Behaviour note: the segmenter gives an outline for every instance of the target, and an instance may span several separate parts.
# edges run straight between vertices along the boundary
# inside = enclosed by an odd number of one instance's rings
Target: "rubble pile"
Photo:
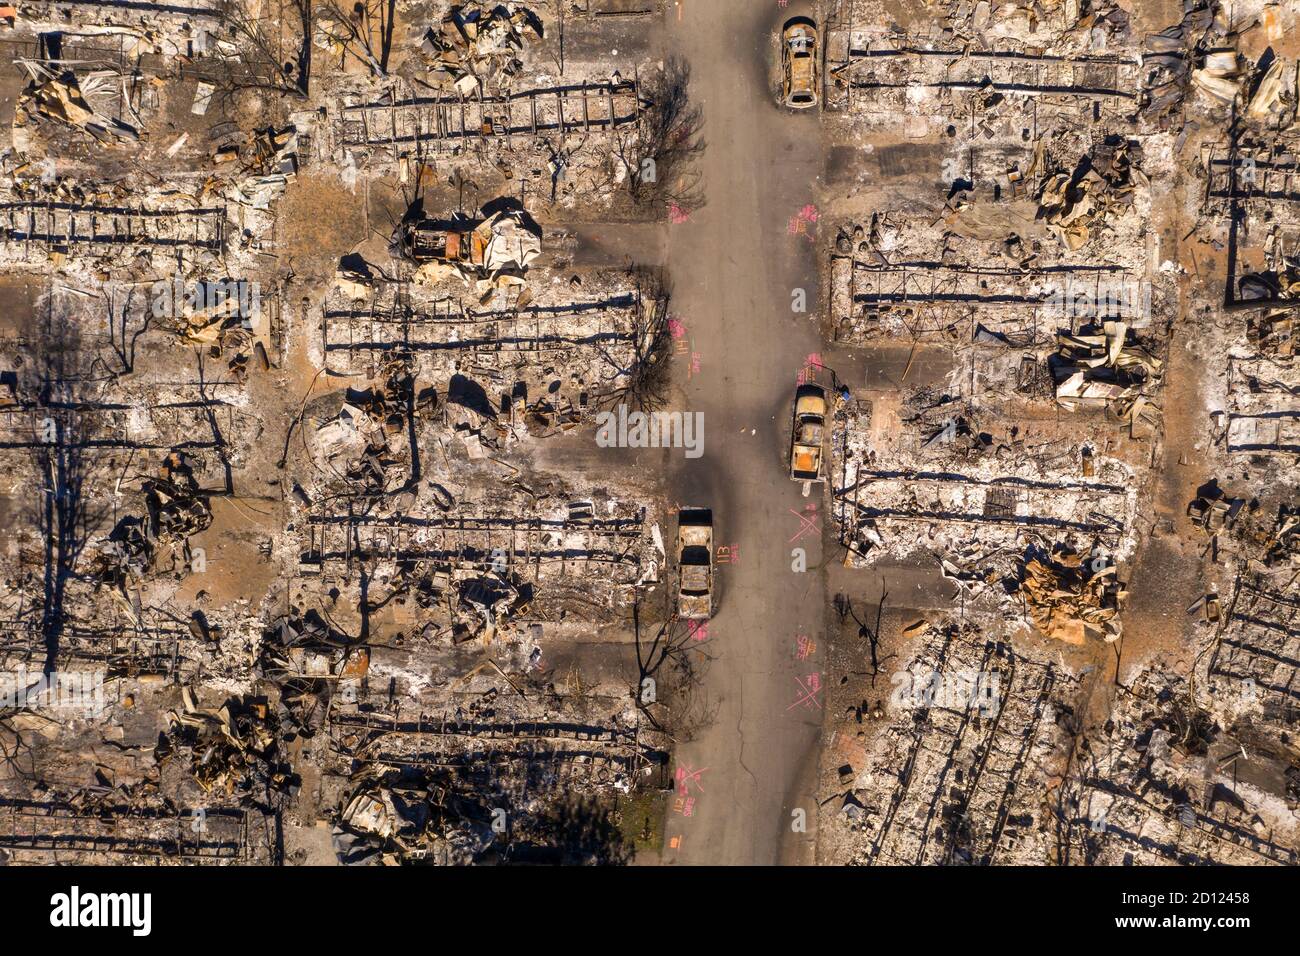
[[[450,278],[457,278],[467,287],[473,282],[478,295],[490,299],[494,288],[525,285],[527,268],[541,253],[541,230],[523,210],[512,209],[494,212],[481,221],[452,220],[444,223],[423,219],[408,219],[400,227],[394,243],[407,258],[419,264],[413,275],[413,282],[435,286]]]
[[[1148,434],[1158,421],[1148,408],[1161,376],[1163,361],[1152,354],[1152,346],[1130,331],[1125,322],[1109,321],[1096,326],[1087,326],[1075,334],[1062,331],[1057,334],[1058,349],[1052,363],[1057,402],[1069,410],[1101,406],[1112,407],[1118,418],[1129,423],[1135,431],[1142,426]]]
[[[21,65],[28,71],[32,81],[23,91],[15,108],[15,128],[21,128],[34,118],[50,119],[87,132],[101,143],[111,145],[121,142],[136,142],[140,136],[134,127],[99,112],[90,105],[83,90],[83,84],[71,69],[59,72],[39,62],[23,61]],[[85,85],[93,88],[112,81],[115,74],[103,71],[86,74]]]
[[[1249,735],[1250,747],[1190,701],[1188,684],[1183,680],[1147,671],[1115,700],[1110,721],[1090,736],[1064,789],[1060,812],[1064,825],[1061,849],[1067,861],[1087,865],[1296,865],[1296,794],[1285,773],[1286,761],[1274,747]]]
[[[1130,155],[1130,141],[1114,136],[1099,148],[1086,164],[1081,164],[1073,174],[1058,171],[1044,177],[1038,196],[1039,208],[1037,216],[1045,221],[1051,233],[1069,250],[1077,251],[1088,243],[1093,229],[1101,228],[1117,209],[1124,210],[1133,204],[1137,177],[1145,187],[1150,183]]]
[[[218,708],[200,708],[191,688],[182,688],[182,709],[166,714],[172,731],[157,757],[161,763],[172,757],[187,758],[196,781],[204,791],[215,791],[253,803],[261,802],[276,794],[288,793],[291,774],[281,762],[278,752],[278,735],[265,700],[230,699]]]
[[[1118,610],[1123,591],[1116,582],[1116,561],[1131,555],[1136,544],[1138,491],[1132,468],[1117,458],[1097,454],[1093,443],[1036,438],[1034,427],[1018,425],[986,431],[950,392],[921,388],[911,391],[913,403],[907,412],[890,410],[901,427],[886,434],[873,419],[880,412],[861,401],[836,411],[832,467],[835,510],[848,565],[864,568],[904,560],[931,564],[961,592],[1004,617],[1020,618],[1046,635],[1078,644],[1087,635],[1111,641],[1119,634]]]
[[[1282,505],[1279,509],[1275,531],[1269,541],[1265,559],[1266,563],[1273,565],[1285,563],[1294,567],[1300,563],[1300,505]]]
[[[241,151],[240,178],[230,183],[224,195],[230,201],[258,210],[266,210],[282,196],[289,183],[296,177],[298,166],[298,130],[293,124],[281,129],[269,128],[255,131],[246,155]]]
[[[1059,547],[1050,555],[1035,555],[1026,559],[1020,589],[1028,606],[1031,619],[1044,636],[1080,645],[1089,639],[1101,639],[1111,643],[1120,637],[1119,609],[1127,593],[1116,579],[1116,566]]]
[[[509,88],[510,81],[524,69],[519,56],[527,41],[540,41],[544,34],[543,23],[536,13],[519,3],[495,4],[467,4],[454,6],[436,29],[430,28],[423,37],[420,49],[432,65],[432,74],[441,77],[462,96],[472,97],[481,89]]]
[[[201,491],[191,465],[183,453],[175,452],[165,458],[161,477],[145,484],[146,503],[149,509],[149,522],[151,537],[164,542],[181,541],[206,529],[212,522],[211,508]]]

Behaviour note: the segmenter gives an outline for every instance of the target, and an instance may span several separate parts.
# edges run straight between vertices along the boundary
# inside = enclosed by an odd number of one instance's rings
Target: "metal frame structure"
[[[401,145],[428,143],[446,147],[469,141],[572,134],[597,135],[636,125],[643,109],[638,83],[635,79],[542,88],[503,95],[482,95],[463,97],[458,95],[398,97],[395,92],[389,95],[390,102],[371,102],[342,106],[337,136],[344,147],[389,146],[395,150]]]

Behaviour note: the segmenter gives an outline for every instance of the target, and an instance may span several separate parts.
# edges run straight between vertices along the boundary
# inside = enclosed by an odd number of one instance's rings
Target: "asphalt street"
[[[718,605],[707,635],[712,661],[701,688],[718,710],[709,725],[676,749],[679,801],[669,801],[665,863],[748,865],[811,862],[815,832],[814,784],[822,701],[825,591],[822,564],[823,497],[818,485],[807,498],[786,471],[793,394],[801,371],[818,352],[815,195],[824,165],[818,113],[780,109],[776,101],[777,32],[794,8],[744,0],[685,0],[669,13],[669,51],[685,57],[692,67],[691,97],[704,108],[706,150],[702,158],[706,204],[669,228],[667,258],[673,285],[672,313],[683,326],[688,356],[677,356],[686,409],[704,413],[704,457],[680,461],[670,484],[681,505],[713,508],[716,544],[724,548],[718,568]],[[805,290],[807,313],[792,312],[796,289]],[[795,547],[805,549],[807,571],[793,571]]]

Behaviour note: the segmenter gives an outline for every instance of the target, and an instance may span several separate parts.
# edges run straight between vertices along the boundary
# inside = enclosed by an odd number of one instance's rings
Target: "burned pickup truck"
[[[680,511],[677,541],[677,561],[679,570],[678,617],[690,620],[703,620],[711,617],[713,597],[713,544],[712,515],[710,510],[699,508],[685,508]]]
[[[793,417],[790,459],[790,475],[793,480],[809,483],[822,481],[824,477],[823,448],[827,405],[825,389],[818,385],[809,383],[799,386],[796,392]]]

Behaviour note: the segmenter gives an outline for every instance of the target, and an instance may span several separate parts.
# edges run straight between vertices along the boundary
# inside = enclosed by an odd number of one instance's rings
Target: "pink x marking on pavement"
[[[808,675],[807,684],[802,678],[794,677],[802,695],[786,709],[790,710],[802,705],[810,709],[822,707],[818,698],[821,688],[818,674]]]
[[[703,792],[702,784],[700,780],[701,775],[709,768],[702,768],[693,772],[687,765],[681,765],[676,772],[676,779],[678,783],[678,792],[684,796],[690,794],[690,784],[694,783],[699,792]]]
[[[799,529],[794,536],[790,539],[788,543],[793,543],[801,538],[806,534],[814,532],[820,532],[820,525],[815,514],[806,515],[792,508],[790,512],[799,518],[800,524]]]

